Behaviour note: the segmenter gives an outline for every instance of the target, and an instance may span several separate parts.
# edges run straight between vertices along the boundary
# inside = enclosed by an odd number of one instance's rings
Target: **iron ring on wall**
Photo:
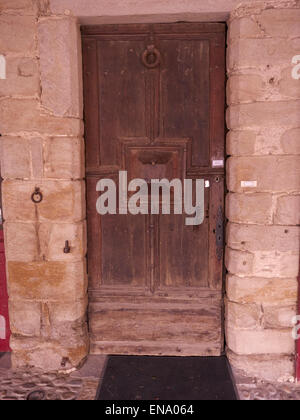
[[[31,200],[36,204],[38,204],[43,200],[43,196],[39,188],[36,188],[34,192],[33,192],[31,196]]]
[[[154,68],[160,65],[161,59],[161,55],[157,48],[156,49],[154,45],[149,45],[142,55],[142,61],[146,68]],[[150,61],[150,57],[153,57],[153,61]]]

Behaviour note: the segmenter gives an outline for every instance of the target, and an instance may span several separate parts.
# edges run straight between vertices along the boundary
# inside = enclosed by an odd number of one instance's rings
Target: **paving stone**
[[[36,387],[36,384],[34,383],[27,383],[23,385],[23,388],[26,389],[32,389]]]
[[[72,400],[76,399],[76,394],[69,392],[64,393],[62,395],[62,399],[65,400]]]
[[[80,380],[73,380],[68,384],[73,387],[78,387],[82,385],[82,381]]]
[[[300,389],[298,385],[292,383],[288,383],[284,384],[276,382],[270,383],[263,381],[256,381],[255,384],[245,383],[243,384],[237,383],[237,387],[239,394],[241,400],[249,400],[253,401],[258,400],[275,400],[279,401],[292,400],[300,400]],[[251,378],[244,377],[244,382],[246,382]],[[239,378],[239,382],[242,380]]]

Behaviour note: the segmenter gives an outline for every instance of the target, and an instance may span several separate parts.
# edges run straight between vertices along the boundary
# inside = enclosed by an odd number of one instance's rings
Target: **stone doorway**
[[[208,2],[190,1],[187,5],[173,0],[162,4],[155,1],[123,2],[123,8],[117,8],[115,2],[102,0],[88,8],[81,0],[59,0],[39,1],[23,0],[19,2],[2,2],[0,21],[0,54],[6,58],[6,79],[0,78],[1,171],[3,180],[4,227],[12,336],[13,362],[15,366],[32,365],[49,369],[77,367],[90,351],[86,320],[87,300],[85,203],[83,137],[82,92],[80,25],[111,23],[144,23],[190,21],[226,21],[228,25],[228,58],[227,125],[229,129],[227,140],[227,183],[226,212],[228,220],[226,258],[227,277],[226,308],[226,331],[227,353],[233,364],[270,379],[290,378],[294,375],[295,343],[291,333],[293,328],[292,320],[296,313],[299,265],[299,167],[299,80],[298,76],[299,36],[299,2],[295,0],[283,1],[245,1],[238,7],[239,0]],[[43,202],[34,205],[30,197],[37,187],[43,193]],[[63,251],[68,240],[72,251],[66,255]]]

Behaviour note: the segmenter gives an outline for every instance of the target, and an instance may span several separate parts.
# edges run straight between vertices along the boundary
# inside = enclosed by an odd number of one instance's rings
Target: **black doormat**
[[[237,394],[229,364],[226,357],[159,357],[137,356],[110,356],[107,365],[102,383],[99,387],[96,400],[128,400],[132,401],[139,400],[167,400],[171,401],[178,400],[237,400]]]

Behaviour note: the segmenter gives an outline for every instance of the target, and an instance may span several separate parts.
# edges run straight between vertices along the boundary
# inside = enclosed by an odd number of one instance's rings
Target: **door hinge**
[[[218,260],[220,262],[223,256],[224,238],[224,218],[223,213],[222,206],[219,206],[217,217],[215,233],[216,235],[216,252]]]

